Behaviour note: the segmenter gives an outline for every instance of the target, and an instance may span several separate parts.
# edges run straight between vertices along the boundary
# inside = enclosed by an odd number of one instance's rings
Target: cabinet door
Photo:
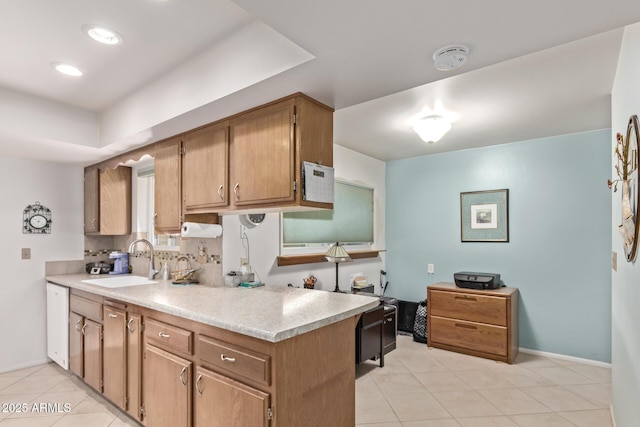
[[[240,427],[249,426],[253,427],[268,426],[269,422],[268,412],[270,404],[270,395],[236,381],[198,366],[196,372],[195,427]]]
[[[155,229],[159,232],[179,232],[181,225],[182,204],[181,201],[181,166],[180,155],[181,145],[179,139],[174,139],[166,144],[157,148],[154,163],[154,179]]]
[[[237,206],[290,202],[294,200],[295,194],[293,187],[295,178],[294,161],[295,151],[294,128],[294,109],[293,100],[258,110],[240,117],[232,121],[230,127],[231,144],[230,153],[232,196],[232,203]]]
[[[73,312],[71,312],[69,316],[69,369],[76,375],[81,378],[84,377],[83,350],[83,345],[84,347],[82,329],[84,322],[84,317]]]
[[[102,393],[102,370],[103,366],[102,349],[102,325],[91,320],[85,319],[84,325],[82,329],[84,337],[84,376],[85,382],[96,390]]]
[[[385,313],[383,324],[383,346],[385,354],[396,348],[396,338],[397,332],[396,311],[392,311],[394,312]]]
[[[114,169],[108,168],[101,171],[99,179],[100,185],[100,234],[105,235],[126,235],[131,234],[131,167],[120,166]]]
[[[208,208],[224,206],[228,205],[228,175],[227,171],[228,155],[228,123],[207,127],[184,135],[183,142],[182,182],[184,207],[186,212],[194,212],[198,213],[207,212]]]
[[[84,233],[98,233],[100,230],[100,219],[99,214],[100,210],[99,179],[99,169],[95,168],[90,170],[86,170],[84,174]]]
[[[126,374],[126,338],[125,334],[126,322],[126,313],[122,310],[104,305],[104,337],[103,341],[104,395],[115,404],[125,410]]]
[[[156,427],[189,427],[191,423],[192,373],[192,362],[179,357],[146,343],[143,364],[143,402],[145,409],[145,425]]]
[[[142,335],[141,328],[142,320],[140,315],[134,314],[129,314],[127,325],[127,367],[126,371],[127,397],[128,395],[127,412],[135,419],[140,421],[140,408],[142,401],[141,397],[142,367]]]

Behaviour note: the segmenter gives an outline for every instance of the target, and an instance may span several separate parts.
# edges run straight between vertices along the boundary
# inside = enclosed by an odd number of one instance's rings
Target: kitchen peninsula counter
[[[156,280],[156,284],[111,288],[94,285],[82,282],[98,277],[87,274],[46,276],[47,281],[94,294],[166,313],[274,343],[314,330],[359,314],[379,305],[379,299],[371,296],[346,294],[270,285],[253,288],[227,287],[215,287],[199,285],[173,285],[170,280]]]

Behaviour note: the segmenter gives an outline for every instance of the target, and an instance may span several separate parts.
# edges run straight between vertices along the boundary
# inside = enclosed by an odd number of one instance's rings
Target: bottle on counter
[[[168,266],[168,262],[165,262],[162,267],[162,276],[163,280],[169,280],[169,273]]]

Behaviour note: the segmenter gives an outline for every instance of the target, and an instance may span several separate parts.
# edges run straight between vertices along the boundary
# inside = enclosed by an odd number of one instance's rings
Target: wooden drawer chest
[[[518,288],[501,288],[493,290],[478,290],[459,288],[453,283],[438,283],[427,288],[427,342],[428,346],[511,363],[513,363],[518,352]]]

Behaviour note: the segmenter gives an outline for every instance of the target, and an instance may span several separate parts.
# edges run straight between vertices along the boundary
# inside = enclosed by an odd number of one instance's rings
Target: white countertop
[[[47,281],[96,294],[113,299],[163,312],[271,342],[278,342],[333,323],[366,311],[379,305],[379,299],[375,297],[269,285],[254,288],[224,287],[214,287],[199,285],[174,285],[169,281],[157,280],[157,284],[143,285],[115,288],[108,288],[81,282],[97,277],[85,274],[46,276]]]

